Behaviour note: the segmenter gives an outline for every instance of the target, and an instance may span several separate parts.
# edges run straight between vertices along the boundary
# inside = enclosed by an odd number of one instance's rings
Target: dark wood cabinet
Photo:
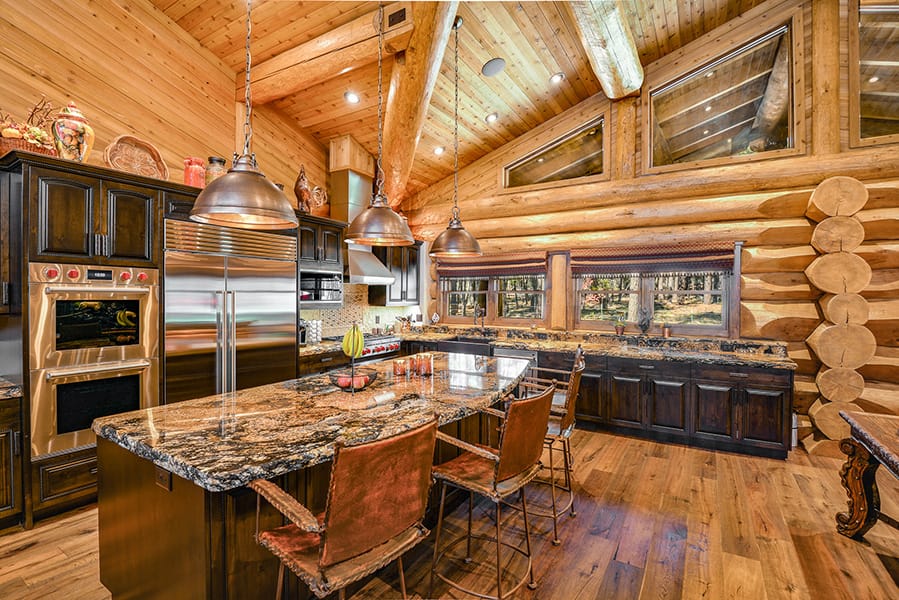
[[[92,446],[69,452],[49,456],[37,461],[32,461],[31,468],[32,479],[31,490],[34,518],[42,518],[95,500],[97,491],[97,463],[96,448]]]
[[[22,465],[23,459],[21,416],[21,398],[0,399],[0,529],[21,521],[23,512]]]
[[[785,457],[790,447],[790,413],[792,401],[792,372],[784,370],[777,371],[748,367],[726,367],[706,365],[693,365],[694,423],[693,438],[716,443],[720,446],[751,451],[772,456]]]
[[[371,248],[374,254],[391,272],[396,277],[391,285],[369,285],[369,303],[378,306],[411,306],[418,305],[421,299],[419,283],[420,275],[420,261],[421,241],[410,246],[376,247]]]
[[[346,224],[338,221],[301,214],[297,232],[297,252],[298,266],[301,271],[342,272],[343,268],[343,238]]]
[[[20,201],[13,202],[13,197],[21,199],[21,175],[14,173],[0,172],[0,314],[19,313],[21,301],[21,273],[22,255],[21,232],[21,205]]]
[[[609,424],[616,426],[653,431],[667,436],[686,437],[689,433],[689,419],[691,403],[689,369],[684,370],[684,364],[664,361],[609,358],[608,363],[609,391],[605,415]]]
[[[30,203],[30,232],[29,257],[35,261],[89,261],[93,263],[156,266],[159,258],[158,228],[160,203],[158,190],[101,178],[93,175],[72,173],[38,166],[29,166],[26,193]]]
[[[298,375],[303,376],[323,373],[329,370],[341,367],[349,364],[349,358],[344,354],[342,350],[336,350],[300,356],[298,362]]]

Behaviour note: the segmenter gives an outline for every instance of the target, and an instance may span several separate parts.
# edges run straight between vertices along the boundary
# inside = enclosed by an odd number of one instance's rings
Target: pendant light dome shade
[[[375,194],[369,206],[353,219],[348,228],[345,237],[349,241],[358,244],[380,246],[404,246],[414,244],[414,239],[410,229],[405,219],[391,209],[384,196],[380,194]]]
[[[435,258],[482,256],[482,252],[479,243],[475,237],[463,227],[460,219],[454,214],[446,229],[437,236],[432,243],[428,255]]]
[[[284,194],[259,171],[252,155],[244,154],[234,160],[233,166],[225,175],[214,180],[199,194],[190,215],[191,220],[223,226],[260,230],[288,229],[297,227],[298,220],[292,207]]]

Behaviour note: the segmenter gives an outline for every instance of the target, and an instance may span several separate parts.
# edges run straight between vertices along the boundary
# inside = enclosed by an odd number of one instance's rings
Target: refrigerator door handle
[[[228,335],[228,346],[229,364],[230,368],[229,373],[229,388],[227,391],[231,392],[236,391],[237,385],[236,380],[237,362],[236,349],[237,345],[236,306],[236,292],[232,291],[226,293],[229,295],[228,317],[229,328]]]
[[[224,296],[227,292],[219,291],[215,291],[216,333],[216,393],[222,393],[226,391],[226,379],[228,354],[226,350],[226,324],[225,301]]]

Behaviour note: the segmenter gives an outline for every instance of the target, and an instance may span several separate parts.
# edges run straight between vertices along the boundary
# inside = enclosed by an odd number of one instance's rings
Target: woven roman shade
[[[475,258],[443,259],[438,260],[436,269],[439,277],[475,277],[505,275],[540,274],[546,272],[547,266],[546,252],[533,252],[498,255],[487,255]]]
[[[735,244],[699,244],[681,245],[676,248],[643,246],[610,248],[576,249],[571,250],[571,270],[574,275],[588,274],[675,271],[688,270],[692,271],[733,269],[735,259]]]

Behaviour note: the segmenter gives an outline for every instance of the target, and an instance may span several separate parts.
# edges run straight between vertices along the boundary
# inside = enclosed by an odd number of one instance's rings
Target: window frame
[[[850,0],[848,11],[848,49],[849,57],[848,66],[849,108],[849,144],[851,148],[860,148],[899,142],[899,133],[863,138],[861,136],[861,115],[860,46],[860,39],[859,22],[862,10],[860,0]],[[883,2],[865,3],[867,7],[884,6],[893,8],[899,13],[899,4],[885,0]]]
[[[441,316],[441,321],[450,324],[474,324],[473,317],[451,316],[448,311],[448,296],[450,292],[444,284],[449,279],[457,278],[476,279],[486,279],[488,283],[486,292],[476,292],[486,294],[486,313],[483,320],[484,325],[523,327],[533,325],[545,327],[549,318],[549,298],[548,277],[546,273],[518,273],[510,272],[501,274],[497,273],[484,275],[438,275],[438,312]],[[500,317],[498,313],[499,303],[499,280],[504,277],[514,277],[517,276],[539,276],[543,277],[544,286],[542,291],[526,291],[521,293],[540,294],[543,298],[543,317],[539,319]]]
[[[695,40],[679,52],[666,56],[652,64],[646,71],[641,102],[641,124],[643,133],[641,146],[643,174],[652,174],[674,172],[714,166],[737,164],[806,154],[805,109],[805,77],[803,7],[783,5],[764,15],[764,23],[770,25],[761,36],[757,20],[750,20],[740,25],[724,25]],[[744,155],[735,155],[666,165],[652,166],[654,131],[653,127],[652,100],[653,93],[706,68],[710,64],[784,25],[788,25],[792,48],[790,68],[792,85],[789,117],[792,127],[793,147]],[[721,39],[739,40],[721,51]]]

